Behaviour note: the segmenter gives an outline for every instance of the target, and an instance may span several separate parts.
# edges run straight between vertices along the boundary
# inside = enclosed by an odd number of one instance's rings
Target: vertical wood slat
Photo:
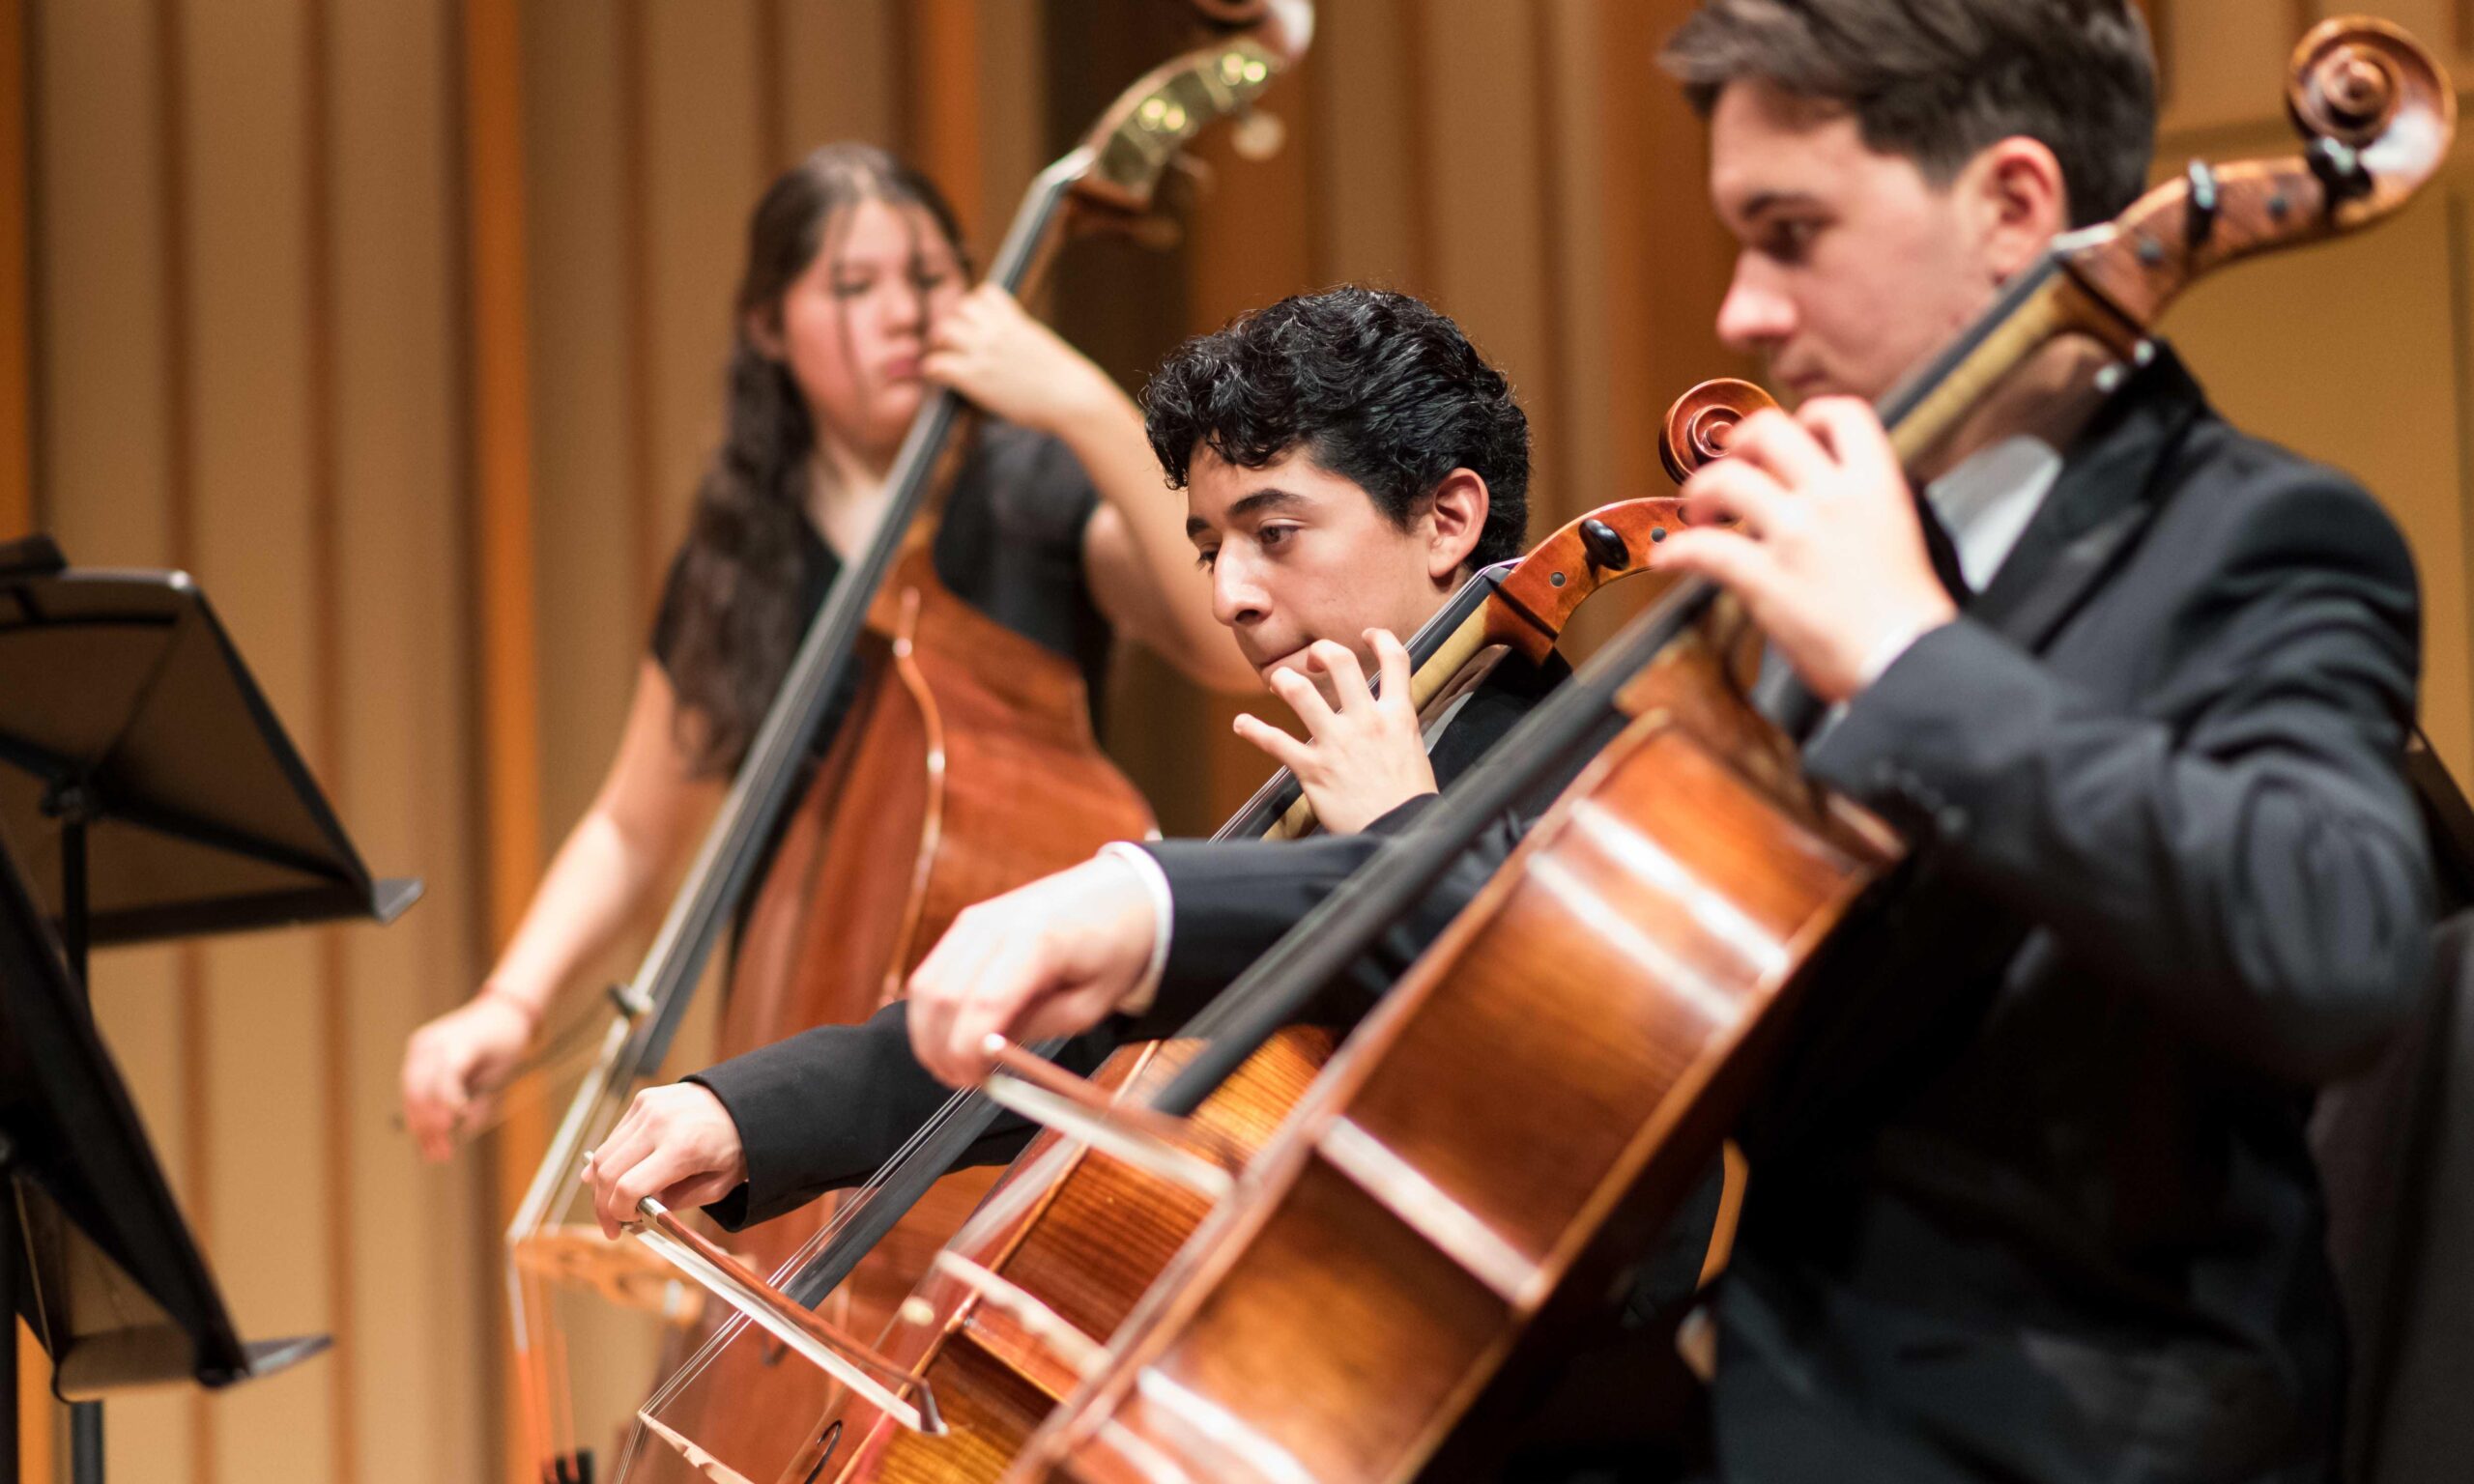
[[[197,549],[194,465],[195,430],[191,276],[187,249],[190,218],[186,134],[185,25],[180,0],[154,0],[152,11],[157,138],[157,195],[160,214],[161,364],[164,455],[164,542],[168,559],[179,568],[194,564]],[[205,949],[193,942],[173,949],[182,1068],[181,1103],[186,1141],[182,1162],[187,1212],[193,1235],[202,1247],[210,1243],[215,1213],[211,1194],[213,1128],[207,1069]],[[189,1397],[189,1484],[216,1484],[216,1416],[204,1393]]]
[[[187,194],[187,229],[177,241],[190,284],[192,564],[284,728],[313,759],[326,740],[315,731],[318,556],[312,537],[310,430],[317,417],[308,363],[312,265],[306,259],[302,51],[308,40],[303,0],[182,0],[180,46],[185,105],[178,122]],[[245,1331],[292,1333],[326,1329],[331,1204],[346,1197],[327,1184],[318,930],[214,936],[203,944],[203,1100],[208,1110],[208,1252],[236,1320]],[[221,1479],[323,1478],[330,1470],[334,1367],[322,1363],[211,1396],[212,1453],[198,1462]]]
[[[2461,521],[2458,573],[2460,589],[2474,601],[2474,207],[2461,185],[2451,182],[2445,199],[2448,256],[2451,266],[2450,300],[2451,316],[2450,349],[2458,414],[2458,479],[2455,494]],[[2460,783],[2474,781],[2474,742],[2454,750],[2436,736],[2432,739],[2441,760]],[[2474,737],[2474,714],[2459,718]],[[2418,561],[2429,562],[2431,554],[2416,553]]]
[[[2156,104],[2160,118],[2171,108],[2174,100],[2175,72],[2172,64],[2172,48],[2175,38],[2173,28],[2172,0],[2140,0],[2146,14],[2155,71]]]
[[[1410,238],[1408,261],[1400,267],[1408,275],[1411,292],[1430,299],[1438,293],[1440,269],[1434,194],[1435,163],[1423,112],[1430,48],[1427,38],[1424,0],[1395,0],[1400,75],[1407,80],[1409,124],[1405,137],[1407,154],[1401,164],[1408,181]]]
[[[1541,534],[1601,501],[1574,481],[1579,418],[1565,397],[1569,341],[1562,275],[1551,271],[1565,209],[1564,149],[1558,113],[1560,50],[1557,43],[1558,6],[1546,0],[1531,6],[1532,104],[1535,113],[1538,231],[1543,250],[1538,335],[1540,357],[1529,374],[1528,403],[1546,410],[1534,443],[1535,490],[1542,496],[1531,516],[1531,532]]]
[[[329,90],[335,58],[329,0],[302,0],[302,93],[303,260],[306,341],[303,351],[309,414],[305,431],[311,595],[314,626],[309,638],[312,698],[310,762],[330,801],[342,801],[348,783],[343,633],[338,347],[337,336],[333,121]],[[326,1327],[332,1336],[329,1463],[335,1480],[360,1478],[356,1404],[361,1354],[356,1323],[352,1098],[355,1094],[346,928],[331,925],[318,930],[315,945],[321,1070],[319,1096],[324,1114],[321,1154],[326,1173]]]
[[[494,940],[511,930],[530,896],[539,858],[536,793],[537,724],[530,699],[535,663],[532,600],[531,435],[518,0],[465,0],[467,206],[473,346],[471,424],[475,473],[476,562],[480,575],[482,662],[488,774],[484,786],[489,830],[488,926]]]
[[[634,532],[632,583],[636,611],[645,612],[663,567],[667,534],[658,516],[658,405],[649,143],[646,0],[618,0],[615,10],[618,67],[619,244],[623,277],[620,315],[625,328],[626,458],[625,512],[629,529]]]
[[[520,0],[463,0],[462,66],[467,298],[471,346],[467,424],[471,445],[472,542],[479,611],[475,621],[481,686],[477,756],[485,904],[486,956],[511,934],[528,899],[540,865],[539,727],[533,693],[538,659],[532,594],[532,423],[528,328]],[[505,1121],[495,1143],[495,1222],[517,1207],[546,1140],[543,1114],[526,1108]],[[506,1479],[521,1484],[534,1478],[530,1441],[503,1400],[498,1417]],[[493,1353],[508,1353],[503,1313]],[[514,1386],[501,1385],[501,1398],[512,1398]]]
[[[52,1476],[54,1449],[54,1404],[48,1390],[49,1363],[30,1329],[12,1316],[11,1326],[18,1352],[19,1376],[18,1396],[0,1401],[16,1407],[19,1419],[19,1478],[30,1481],[46,1481]]]
[[[30,114],[28,19],[22,0],[0,0],[0,541],[36,529],[37,518],[33,472],[33,340],[32,335]],[[49,1479],[53,1466],[52,1405],[48,1392],[48,1364],[31,1332],[9,1316],[0,1316],[18,1351],[19,1395],[0,1402],[18,1409],[20,1478],[35,1481]]]
[[[0,541],[32,530],[36,526],[31,471],[31,356],[28,234],[25,18],[20,0],[0,0]],[[10,1316],[5,1321],[11,1331],[7,1342],[17,1346],[19,1394],[0,1401],[18,1410],[20,1478],[48,1480],[52,1470],[52,1406],[48,1393],[48,1362],[28,1329]]]
[[[984,262],[995,245],[992,237],[1004,223],[988,220],[984,205],[987,193],[981,147],[982,119],[977,86],[980,42],[977,0],[916,0],[903,8],[903,35],[907,71],[905,78],[913,103],[906,116],[906,145],[909,161],[938,185],[960,216],[965,237]]]
[[[480,1246],[486,1211],[477,1152],[440,1169],[417,1161],[390,1117],[405,1035],[472,984],[474,843],[466,812],[438,804],[470,797],[469,722],[474,710],[466,601],[460,320],[456,47],[460,7],[448,0],[374,7],[324,0],[329,23],[331,228],[336,622],[332,631],[345,705],[330,796],[373,870],[426,875],[431,893],[409,917],[382,930],[364,925],[339,929],[346,956],[350,1162],[350,1296],[338,1347],[354,1363],[330,1378],[352,1412],[335,1416],[355,1458],[347,1476],[320,1464],[315,1476],[385,1484],[483,1476],[494,1352]]]
[[[791,163],[789,86],[785,71],[789,19],[785,12],[785,0],[756,0],[755,42],[752,65],[757,111],[757,179],[765,183]]]
[[[31,242],[32,214],[30,160],[27,17],[23,0],[0,0],[0,541],[34,529],[38,512],[34,481]]]

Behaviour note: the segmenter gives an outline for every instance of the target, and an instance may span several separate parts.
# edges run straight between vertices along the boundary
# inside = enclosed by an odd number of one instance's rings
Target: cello
[[[1244,1031],[1196,1059],[1121,1135],[1168,1138],[1228,1067],[1340,971],[1568,747],[1622,727],[1481,895],[1343,1047],[1277,1139],[1260,1153],[1020,1458],[1007,1480],[1366,1482],[1468,1475],[1487,1448],[1487,1424],[1593,1315],[1613,1277],[1684,1194],[1760,1082],[1764,1061],[1802,994],[1832,977],[1831,950],[1905,853],[1887,825],[1803,778],[1794,745],[1746,702],[1712,633],[1713,588],[1682,586],[1615,639],[1469,777],[1232,987]],[[2062,236],[1974,325],[1879,409],[1902,462],[1912,469],[2031,353],[2062,336],[2090,338],[2120,361],[2140,362],[2149,328],[2179,288],[2224,263],[2368,225],[2396,210],[2438,168],[2454,131],[2454,94],[2444,72],[2404,34],[2378,21],[2337,20],[2313,29],[2295,52],[2287,100],[2309,145],[2299,157],[2192,171],[2147,194],[2115,222]]]
[[[762,869],[765,883],[750,906],[720,1036],[725,1056],[827,1021],[862,1019],[895,993],[911,964],[968,902],[1085,857],[1103,842],[1147,832],[1148,808],[1095,747],[1083,686],[1070,665],[982,615],[940,586],[931,566],[935,507],[965,412],[955,393],[938,390],[924,403],[894,460],[877,532],[838,573],[643,964],[618,999],[596,1064],[575,1095],[505,1236],[520,1392],[546,1480],[582,1484],[591,1468],[578,1441],[552,1284],[574,1281],[602,1297],[708,1327],[676,1298],[679,1289],[561,1220],[583,1160],[664,1057],[714,947]],[[1200,8],[1219,39],[1152,71],[1120,98],[1080,146],[1037,176],[987,275],[1018,295],[1034,279],[1068,225],[1133,230],[1153,208],[1159,181],[1187,143],[1216,119],[1245,114],[1304,47],[1305,8],[1216,0]],[[865,1324],[879,1290],[890,1302],[910,1286],[901,1264],[923,1261],[979,1192],[968,1183],[929,1201],[836,1303],[845,1323]],[[748,1377],[706,1392],[716,1433],[756,1433],[799,1410],[775,1392],[776,1356],[758,1356]],[[814,1218],[752,1232],[741,1250],[769,1270],[810,1235]],[[854,698],[829,750],[811,771],[812,748],[844,695]]]
[[[803,1446],[791,1457],[733,1450],[693,1430],[668,1386],[644,1408],[646,1433],[692,1458],[711,1477],[991,1479],[1076,1378],[1074,1357],[1092,1354],[1225,1187],[1225,1172],[1264,1145],[1330,1052],[1331,1033],[1299,1026],[1264,1045],[1198,1112],[1193,1134],[1169,1150],[1113,1139],[1109,1120],[1081,1119],[1064,1135],[1044,1132],[1011,1167],[997,1192],[944,1251],[881,1340],[870,1347],[836,1327],[808,1355],[849,1386],[837,1405],[820,1413]],[[1608,505],[1570,522],[1520,559],[1479,572],[1410,639],[1413,698],[1428,721],[1507,655],[1543,662],[1574,610],[1605,585],[1646,571],[1649,552],[1678,521],[1673,499],[1645,499]],[[1682,398],[1669,418],[1679,473],[1723,449],[1728,428],[1768,397],[1744,383],[1712,383]],[[1193,1047],[1184,1041],[1121,1048],[1096,1076],[1122,1105],[1175,1070]],[[1291,835],[1309,822],[1295,781],[1280,773],[1215,838]],[[642,1235],[702,1280],[714,1280],[726,1265],[654,1203]],[[816,1292],[836,1280],[830,1256],[795,1275],[768,1309],[789,1324],[767,1331],[796,1347]],[[1050,1091],[1082,1086],[1024,1055],[1011,1063]],[[718,1288],[764,1323],[765,1292]],[[958,1122],[931,1136],[960,1149],[982,1126]],[[683,1372],[676,1385],[705,1385],[708,1355]],[[774,1343],[752,1333],[739,1346]]]

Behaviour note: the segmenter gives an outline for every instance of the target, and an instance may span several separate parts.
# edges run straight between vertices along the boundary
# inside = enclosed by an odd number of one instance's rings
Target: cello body
[[[847,1391],[807,1419],[807,1435],[750,1478],[855,1484],[860,1480],[965,1484],[997,1478],[1039,1426],[1081,1380],[1080,1365],[1124,1320],[1213,1208],[1209,1197],[1045,1130],[1008,1171],[987,1208],[996,1218],[976,1220],[937,1259],[877,1349],[884,1357],[924,1377],[939,1399],[943,1432],[911,1431]],[[1299,1026],[1264,1045],[1193,1118],[1194,1128],[1230,1162],[1241,1163],[1266,1146],[1332,1053],[1331,1033]],[[1131,1100],[1185,1060],[1192,1042],[1143,1042],[1115,1052],[1092,1080]]]
[[[1712,651],[1696,637],[1677,642],[1621,696],[1629,723],[1524,841],[1507,866],[1366,1022],[1111,1343],[1106,1360],[1028,1443],[1007,1483],[1195,1480],[1341,1484],[1459,1475],[1521,1389],[1596,1314],[1618,1275],[1704,1175],[1825,938],[1901,852],[1884,825],[1801,781],[1791,746],[1747,705]]]
[[[942,1431],[909,1429],[860,1396],[843,1392],[818,1413],[794,1453],[719,1456],[749,1479],[987,1483],[1002,1475],[1050,1414],[1068,1398],[1214,1207],[1213,1195],[1050,1130],[1043,1132],[1008,1171],[997,1194],[935,1263],[892,1327],[858,1330],[882,1359],[922,1379],[936,1399]],[[1648,552],[1678,518],[1672,499],[1642,499],[1603,507],[1566,525],[1513,566],[1464,617],[1447,613],[1411,642],[1423,658],[1413,684],[1429,715],[1486,674],[1494,656],[1510,650],[1541,663],[1578,605],[1606,584],[1645,570]],[[1170,1137],[1232,1171],[1251,1166],[1331,1057],[1336,1037],[1326,1029],[1290,1026],[1257,1050]],[[1115,1052],[1091,1080],[1122,1109],[1136,1109],[1190,1058],[1198,1042],[1132,1044]],[[1291,834],[1299,824],[1271,787],[1220,832],[1220,838]],[[1730,393],[1748,406],[1757,388]],[[674,1432],[697,1436],[666,1416]]]
[[[907,974],[965,906],[1085,859],[1109,840],[1139,839],[1153,828],[1147,805],[1095,745],[1084,684],[1071,663],[980,614],[935,579],[925,530],[909,546],[873,610],[855,703],[791,816],[744,928],[716,1054],[733,1057],[817,1025],[861,1021],[899,995]],[[754,1339],[726,1347],[673,1411],[720,1455],[788,1454],[836,1388],[811,1368]],[[942,1180],[830,1298],[823,1317],[857,1333],[878,1332],[993,1180],[993,1171],[964,1171]],[[839,1203],[830,1197],[741,1233],[729,1243],[746,1265],[768,1274],[789,1265],[833,1218]],[[691,1352],[714,1335],[731,1311],[707,1304],[683,1338]],[[653,1476],[695,1477],[672,1460],[652,1455]]]

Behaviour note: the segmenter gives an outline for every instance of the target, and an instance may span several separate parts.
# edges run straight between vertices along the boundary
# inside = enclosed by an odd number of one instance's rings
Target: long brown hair
[[[800,635],[799,562],[816,435],[807,404],[787,364],[757,343],[750,327],[761,322],[779,327],[783,297],[823,250],[831,225],[857,203],[871,199],[926,210],[960,258],[963,252],[958,222],[946,199],[924,176],[879,148],[839,142],[820,148],[772,182],[750,216],[744,269],[734,302],[734,339],[729,365],[726,434],[699,483],[676,594],[668,670],[681,707],[681,740],[702,775],[734,770],[788,667]]]

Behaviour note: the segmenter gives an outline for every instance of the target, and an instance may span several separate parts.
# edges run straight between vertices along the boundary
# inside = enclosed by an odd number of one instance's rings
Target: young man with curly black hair
[[[1168,1035],[1370,855],[1376,843],[1496,741],[1565,671],[1507,658],[1457,703],[1427,749],[1407,701],[1408,664],[1401,642],[1480,568],[1518,555],[1525,541],[1528,425],[1507,384],[1447,318],[1407,295],[1346,287],[1283,300],[1184,346],[1155,376],[1143,397],[1150,436],[1171,485],[1186,489],[1189,532],[1213,585],[1215,612],[1266,680],[1309,724],[1305,742],[1254,722],[1240,728],[1298,772],[1328,833],[1297,841],[1133,842],[965,911],[910,979],[909,996],[860,1026],[822,1027],[643,1094],[594,1155],[590,1176],[605,1227],[629,1219],[642,1195],[706,1206],[734,1230],[867,1177],[940,1104],[948,1082],[965,1085],[983,1072],[987,1031],[1025,1041],[1085,1033],[1069,1060],[1087,1067],[1118,1041]],[[1487,866],[1471,861],[1387,944],[1389,961],[1404,964],[1483,883]],[[1384,985],[1371,971],[1319,1012],[1347,1021]],[[980,1161],[1002,1158],[1026,1133],[1014,1122],[972,1151]],[[1382,673],[1379,700],[1364,676]]]

